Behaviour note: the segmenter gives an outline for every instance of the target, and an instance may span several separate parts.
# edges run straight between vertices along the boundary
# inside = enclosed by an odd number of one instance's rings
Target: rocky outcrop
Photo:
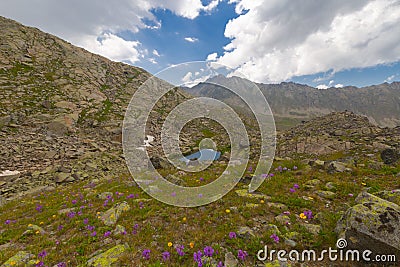
[[[130,247],[127,244],[123,245],[118,245],[114,247],[113,247],[106,251],[90,259],[87,263],[88,266],[99,267],[106,267],[113,266],[119,259],[124,253],[126,253],[129,248]]]
[[[362,192],[356,199],[356,205],[347,210],[345,214],[338,223],[336,230],[340,238],[344,238],[347,242],[347,249],[370,250],[375,254],[396,255],[398,260],[400,257],[400,206],[392,202],[383,199],[365,192]],[[388,195],[388,192],[383,192],[379,195]]]

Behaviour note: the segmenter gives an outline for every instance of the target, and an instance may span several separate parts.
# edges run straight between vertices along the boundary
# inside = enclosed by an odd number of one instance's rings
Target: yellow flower
[[[260,200],[260,203],[263,204],[264,204],[265,201],[264,200]]]
[[[14,266],[12,265],[16,265],[16,262],[15,261],[11,261],[10,264],[10,265]]]
[[[44,223],[45,222],[40,222],[40,225],[43,225]]]
[[[168,247],[172,247],[173,243],[172,245],[172,242],[168,242],[167,246],[168,244]]]
[[[303,213],[301,213],[300,216],[301,219],[305,219],[308,217]]]
[[[193,250],[194,246],[194,242],[190,242],[189,246],[190,244],[190,248],[192,248]]]
[[[366,186],[366,183],[362,182],[361,184],[364,186]]]
[[[185,218],[187,217],[183,217],[182,220],[184,222],[186,222],[187,219]]]
[[[51,216],[54,218],[56,218],[56,215]]]
[[[32,224],[28,224],[28,227],[32,227]]]
[[[36,231],[36,234],[39,234],[40,232],[41,231]]]
[[[230,209],[226,209],[226,211],[225,209],[226,213],[230,213],[231,212]]]

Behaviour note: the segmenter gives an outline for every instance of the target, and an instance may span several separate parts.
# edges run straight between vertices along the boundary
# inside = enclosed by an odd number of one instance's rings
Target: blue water
[[[217,160],[220,158],[221,154],[221,152],[213,150],[214,149],[201,149],[203,150],[199,150],[199,151],[184,157],[182,160],[185,161],[194,160],[196,159],[200,161],[208,161]]]

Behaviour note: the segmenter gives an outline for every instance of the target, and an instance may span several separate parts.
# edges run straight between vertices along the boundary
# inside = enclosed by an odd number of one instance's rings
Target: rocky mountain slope
[[[280,84],[257,84],[267,99],[277,121],[287,119],[291,119],[296,121],[307,120],[314,117],[325,115],[331,112],[348,110],[361,115],[367,116],[370,121],[376,125],[393,127],[400,125],[400,82],[387,83],[360,88],[355,87],[331,88],[324,90],[317,89],[309,86],[289,82],[285,82]],[[241,87],[245,87],[248,81],[238,77],[226,78],[222,76],[217,76],[210,78],[206,83],[201,83],[191,88],[185,88],[186,91],[193,95],[202,96],[208,96],[233,103],[237,103],[238,100],[231,94],[207,83],[216,83],[228,86]]]
[[[106,175],[112,169],[115,174],[125,169],[125,163],[122,157],[121,136],[121,128],[125,110],[133,94],[140,85],[152,75],[142,69],[125,64],[113,62],[105,58],[88,52],[56,37],[34,28],[24,26],[14,21],[0,17],[0,172],[7,170],[22,172],[20,177],[12,183],[0,181],[2,196],[31,189],[40,185],[47,186],[70,181],[81,180],[88,176],[88,172],[96,172],[100,175]],[[165,117],[159,110],[167,110],[189,96],[181,90],[176,91],[160,100],[151,116],[160,118]],[[148,128],[150,135],[157,131],[154,119]]]

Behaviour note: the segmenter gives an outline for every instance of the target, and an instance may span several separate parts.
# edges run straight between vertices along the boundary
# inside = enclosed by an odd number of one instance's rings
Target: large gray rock
[[[356,205],[349,209],[337,224],[336,231],[340,238],[346,239],[347,243],[347,249],[369,250],[376,254],[396,255],[398,260],[400,257],[400,207],[396,204],[385,200],[365,192],[362,192],[356,199]]]

